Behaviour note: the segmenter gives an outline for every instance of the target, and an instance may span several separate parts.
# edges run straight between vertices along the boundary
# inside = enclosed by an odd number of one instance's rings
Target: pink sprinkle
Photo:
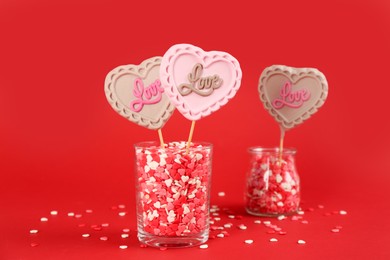
[[[48,220],[48,218],[44,217],[43,217],[39,220],[42,222],[47,222]]]
[[[82,234],[83,239],[84,238],[86,238],[90,237],[90,234]]]
[[[122,249],[127,249],[129,247],[126,245],[120,245],[119,248]]]
[[[101,226],[107,228],[105,227],[109,227],[109,223],[104,223],[102,224],[101,225]]]
[[[58,215],[58,211],[54,210],[53,210],[49,213],[53,216],[54,216]]]
[[[324,209],[324,206],[322,205],[318,205],[319,210],[320,209]]]
[[[118,205],[119,210],[120,209],[122,209],[126,208],[126,206],[122,204]]]
[[[79,218],[78,219],[82,217],[82,214],[75,214],[75,218]]]
[[[342,229],[342,226],[338,225],[334,227],[337,229]]]
[[[331,232],[335,233],[339,233],[340,231],[340,229],[334,228],[330,230],[332,231]]]
[[[301,223],[303,224],[307,224],[310,223],[306,220],[302,220]]]
[[[160,251],[164,251],[167,250],[167,247],[160,247]]]
[[[103,236],[99,238],[101,241],[107,241],[108,239],[108,237],[107,236]]]
[[[33,230],[30,230],[30,234],[37,234],[39,231],[35,229],[31,229]]]
[[[40,244],[37,243],[34,243],[34,242],[29,245],[32,247],[36,247]]]
[[[118,215],[121,216],[125,216],[126,214],[126,212],[119,212]]]
[[[85,212],[89,214],[93,213],[93,210],[91,209],[86,209]]]
[[[126,228],[125,227],[122,231],[126,233],[130,232],[130,229]]]

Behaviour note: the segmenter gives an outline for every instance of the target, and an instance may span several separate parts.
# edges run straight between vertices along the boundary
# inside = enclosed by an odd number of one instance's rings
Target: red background
[[[213,259],[254,257],[272,259],[390,259],[388,186],[390,182],[389,98],[388,76],[390,52],[390,4],[387,0],[355,1],[328,0],[319,2],[310,0],[259,1],[255,4],[245,1],[170,1],[98,1],[0,0],[0,259],[163,259],[204,258]],[[229,52],[239,60],[243,73],[242,85],[235,98],[217,112],[197,123],[194,138],[215,144],[211,202],[245,216],[240,222],[248,224],[248,231],[232,229],[228,238],[210,240],[207,251],[196,248],[161,251],[151,248],[140,248],[136,238],[134,204],[133,156],[132,145],[140,140],[157,140],[157,133],[135,125],[116,114],[106,100],[103,88],[105,74],[118,65],[137,64],[150,57],[164,54],[169,47],[177,43],[190,43],[207,50],[219,50]],[[307,214],[308,226],[287,219],[282,224],[290,233],[271,244],[264,228],[253,226],[254,217],[246,216],[243,210],[244,177],[248,163],[247,148],[254,145],[277,146],[279,136],[278,126],[263,108],[257,93],[258,79],[263,69],[273,64],[283,64],[296,67],[316,67],[326,75],[330,88],[327,102],[311,119],[286,134],[285,145],[298,148],[297,163],[302,182],[302,208],[313,207],[315,211]],[[166,141],[187,139],[190,123],[176,111],[163,130]],[[110,241],[103,242],[93,237],[84,241],[76,223],[89,223],[105,221],[110,223]],[[88,208],[94,209],[94,213],[79,220],[70,220],[66,212],[81,212]],[[110,206],[125,204],[129,215],[119,218]],[[48,215],[51,209],[58,209],[59,216],[50,218],[48,223],[40,223],[39,218]],[[130,238],[124,242],[119,236],[124,225],[132,229]],[[346,209],[347,216],[334,215],[325,218],[323,213]],[[333,235],[329,229],[338,224],[343,226],[342,232]],[[31,228],[38,228],[41,232],[34,237],[29,234]],[[244,239],[254,239],[254,245],[243,244]],[[297,245],[297,239],[306,239],[307,245]],[[128,250],[119,250],[118,244],[128,244]],[[226,197],[217,197],[219,191],[225,191]],[[326,207],[322,210],[317,208],[320,203]],[[40,244],[36,247],[29,246],[31,242]]]

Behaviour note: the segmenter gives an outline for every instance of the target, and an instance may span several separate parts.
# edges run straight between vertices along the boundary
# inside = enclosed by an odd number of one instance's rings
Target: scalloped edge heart
[[[113,85],[118,78],[123,75],[129,73],[144,78],[152,67],[156,66],[160,66],[161,64],[162,57],[157,56],[144,60],[140,65],[134,65],[132,64],[119,66],[110,71],[107,75],[105,79],[105,94],[108,101],[114,110],[122,116],[127,119],[137,124],[153,130],[161,129],[172,115],[176,107],[168,100],[167,106],[165,108],[165,113],[156,121],[144,117],[132,111],[127,107],[121,103],[113,88]]]
[[[234,97],[239,88],[241,83],[242,73],[238,60],[228,53],[219,51],[211,51],[207,52],[198,47],[188,44],[176,44],[171,47],[163,56],[160,69],[160,79],[167,95],[169,96],[172,102],[183,116],[192,121],[200,119],[207,116],[216,111]],[[227,94],[209,107],[202,109],[198,114],[191,111],[186,104],[185,99],[178,91],[176,86],[170,82],[171,76],[168,72],[171,61],[174,61],[176,57],[183,53],[190,52],[194,55],[199,57],[203,61],[206,66],[212,63],[213,59],[217,57],[222,58],[232,64],[236,74],[233,86]]]
[[[317,112],[319,108],[323,105],[328,95],[328,84],[326,78],[322,72],[317,69],[313,68],[295,68],[282,65],[273,65],[264,69],[259,79],[259,85],[258,89],[262,103],[263,103],[264,107],[279,124],[282,128],[286,129],[290,129],[302,123],[315,113]],[[266,95],[264,89],[265,87],[263,83],[265,79],[275,74],[282,74],[291,80],[292,84],[298,81],[304,77],[309,76],[314,78],[320,83],[321,87],[321,94],[316,102],[306,111],[296,119],[292,121],[288,121],[283,118],[277,110],[275,110],[270,101]]]

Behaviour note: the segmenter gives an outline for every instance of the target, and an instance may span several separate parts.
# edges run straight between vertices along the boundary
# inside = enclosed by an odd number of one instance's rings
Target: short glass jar
[[[173,142],[166,144],[163,149],[157,142],[143,142],[135,145],[136,196],[138,236],[139,242],[155,247],[189,247],[198,245],[207,241],[209,236],[209,210],[212,158],[212,145],[208,143],[192,143],[188,149],[185,142]]]
[[[245,200],[246,210],[249,214],[259,216],[271,216],[290,215],[298,212],[300,201],[300,179],[296,167],[295,158],[296,150],[291,148],[284,148],[281,155],[279,148],[273,148],[253,147],[248,149],[250,156],[250,163],[246,179]]]

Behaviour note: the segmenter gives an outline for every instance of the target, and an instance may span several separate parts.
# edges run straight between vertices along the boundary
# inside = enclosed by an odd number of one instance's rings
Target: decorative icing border
[[[217,110],[228,102],[228,101],[234,97],[239,88],[241,83],[242,73],[238,60],[231,55],[225,52],[215,51],[206,52],[200,48],[189,44],[176,44],[169,49],[164,55],[161,62],[160,71],[160,78],[166,93],[171,99],[171,101],[175,104],[177,109],[183,114],[183,116],[190,120],[199,120],[199,119],[209,115]],[[181,54],[186,54],[188,53],[197,56],[207,65],[218,59],[224,60],[229,62],[232,64],[236,74],[234,84],[226,96],[224,96],[215,103],[198,113],[191,112],[186,105],[176,86],[171,82],[172,76],[169,74],[171,61]]]
[[[118,98],[113,87],[114,84],[118,78],[125,74],[129,73],[144,78],[150,70],[152,68],[155,66],[160,66],[162,57],[153,57],[143,61],[140,65],[125,65],[119,66],[114,69],[106,76],[105,83],[105,94],[108,101],[114,110],[124,117],[131,121],[140,125],[148,128],[154,130],[162,128],[173,113],[176,107],[169,101],[165,112],[157,121],[154,121],[144,118],[140,115],[132,111],[122,104]]]
[[[288,129],[292,128],[306,120],[312,115],[317,112],[319,108],[323,105],[328,95],[328,84],[326,79],[323,73],[318,70],[314,68],[294,68],[282,65],[274,65],[264,69],[260,77],[258,90],[260,95],[260,98],[265,108],[275,119],[283,128]],[[284,120],[274,108],[270,102],[267,98],[264,91],[264,80],[275,74],[282,74],[289,78],[293,83],[306,76],[310,76],[316,78],[321,84],[322,90],[320,98],[317,101],[309,110],[304,113],[298,118],[291,122]]]

